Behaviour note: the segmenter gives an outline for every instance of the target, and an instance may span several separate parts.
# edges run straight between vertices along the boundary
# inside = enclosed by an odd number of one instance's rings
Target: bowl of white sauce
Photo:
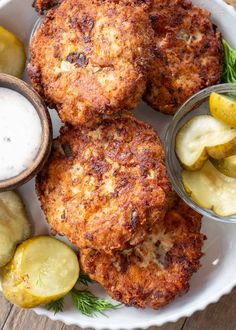
[[[17,78],[4,74],[0,73],[0,191],[10,190],[17,187],[30,180],[42,168],[48,157],[50,152],[52,141],[52,126],[50,116],[46,106],[40,96],[25,82]]]

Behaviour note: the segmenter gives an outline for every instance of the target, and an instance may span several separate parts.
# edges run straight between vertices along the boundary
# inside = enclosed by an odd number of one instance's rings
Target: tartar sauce
[[[41,145],[42,129],[40,119],[33,105],[23,96],[17,92],[7,88],[0,87],[0,180],[3,180],[11,178],[21,173],[31,165],[37,154]]]

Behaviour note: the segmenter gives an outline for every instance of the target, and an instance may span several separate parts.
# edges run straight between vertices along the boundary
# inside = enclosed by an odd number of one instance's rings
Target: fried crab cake
[[[187,0],[154,0],[154,4],[150,13],[150,17],[155,34],[153,49],[155,56],[150,64],[149,77],[147,88],[144,98],[149,105],[155,109],[168,114],[174,114],[181,104],[185,102],[191,95],[208,86],[219,83],[222,75],[223,63],[223,54],[220,33],[216,32],[210,18],[210,13],[204,9],[194,6]]]
[[[34,0],[33,5],[37,11],[41,14],[42,14],[52,8],[59,5],[63,0]],[[126,5],[135,4],[137,4],[145,6],[147,8],[149,7],[153,0],[93,0],[93,2],[101,3],[107,1],[107,2],[122,3]]]
[[[46,11],[58,5],[63,1],[61,0],[34,0],[33,3],[33,7],[41,14],[42,14]]]
[[[51,107],[55,107],[58,111],[62,121],[74,125],[91,123],[98,120],[105,115],[117,113],[124,109],[129,110],[136,107],[143,95],[146,85],[147,62],[151,59],[151,38],[153,34],[146,6],[140,5],[134,1],[125,1],[65,0],[61,4],[49,10],[43,23],[34,37],[31,44],[30,51],[31,58],[28,70],[33,86],[44,98]]]
[[[184,202],[179,199],[177,203],[172,209],[168,211],[164,219],[155,223],[151,234],[148,235],[144,242],[131,249],[124,250],[123,252],[116,252],[113,256],[91,249],[84,249],[80,250],[81,265],[91,278],[101,284],[108,292],[111,297],[129,306],[144,308],[149,306],[155,309],[157,309],[169,303],[176,297],[188,291],[189,287],[189,282],[194,272],[198,270],[200,266],[200,259],[203,254],[202,249],[204,239],[204,235],[200,233],[201,221],[201,216],[187,206]]]
[[[51,156],[47,165],[37,178],[37,192],[47,219],[53,230],[58,233],[67,236],[78,248],[89,247],[105,251],[109,253],[113,250],[120,250],[138,243],[144,239],[147,233],[147,228],[151,227],[154,222],[162,219],[168,206],[168,198],[170,187],[164,163],[164,152],[160,141],[154,130],[148,125],[137,120],[132,115],[124,115],[107,119],[91,129],[86,127],[62,128],[60,137],[55,140]]]

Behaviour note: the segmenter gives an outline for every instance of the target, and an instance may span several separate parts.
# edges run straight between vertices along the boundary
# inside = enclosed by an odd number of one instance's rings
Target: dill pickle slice
[[[10,261],[14,254],[15,249],[17,244],[27,239],[31,236],[32,227],[27,215],[24,205],[18,193],[13,191],[0,192],[0,267],[3,266]]]
[[[22,43],[18,38],[17,36],[12,33],[1,26],[0,27],[0,73],[4,73],[21,78],[23,74],[25,66],[26,58],[24,47]]]
[[[221,159],[230,156],[236,152],[236,129],[235,129],[208,115],[200,115],[192,118],[178,131],[176,138],[176,153],[179,160],[183,167],[192,171],[198,170],[202,167],[209,156],[216,159]]]
[[[211,94],[209,99],[210,109],[212,116],[233,127],[236,127],[236,101],[229,97],[213,92]]]
[[[235,178],[236,178],[236,155],[234,155],[229,157],[228,157],[221,160],[211,159],[210,159],[214,166],[223,174],[230,177]]]
[[[79,266],[78,259],[74,251],[68,246],[62,242],[54,238],[47,236],[38,236],[30,239],[19,245],[11,262],[2,269],[2,283],[3,293],[10,302],[24,308],[31,308],[43,304],[47,304],[64,296],[71,290],[77,281],[79,276]]]
[[[197,204],[201,207],[205,208],[210,209],[218,215],[223,216],[228,216],[236,214],[236,179],[226,176],[217,170],[209,160],[208,160],[200,170],[193,172],[185,170],[182,173],[182,178],[184,187],[186,191]]]

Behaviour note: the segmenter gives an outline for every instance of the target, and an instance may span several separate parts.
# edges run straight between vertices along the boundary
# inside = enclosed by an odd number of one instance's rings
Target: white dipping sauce
[[[0,180],[3,180],[11,178],[19,174],[29,167],[30,167],[38,152],[41,144],[42,130],[41,122],[36,110],[30,102],[23,96],[17,92],[7,88],[0,87]]]

